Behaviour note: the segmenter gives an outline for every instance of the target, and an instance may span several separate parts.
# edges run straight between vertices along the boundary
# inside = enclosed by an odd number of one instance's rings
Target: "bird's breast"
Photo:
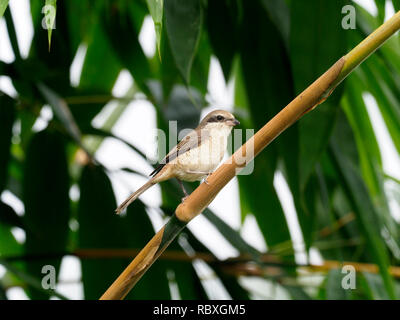
[[[216,130],[213,132],[211,131],[209,135],[199,146],[188,151],[177,157],[176,162],[176,170],[181,179],[189,181],[201,180],[206,175],[203,173],[208,173],[214,171],[224,156],[227,145],[227,138],[229,134],[220,130]]]

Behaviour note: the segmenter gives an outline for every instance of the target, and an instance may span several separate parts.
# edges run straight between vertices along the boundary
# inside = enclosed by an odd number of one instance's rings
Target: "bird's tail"
[[[155,180],[151,179],[136,191],[129,196],[115,211],[117,215],[118,214],[122,212],[124,210],[134,201],[144,192],[156,183],[153,181]]]

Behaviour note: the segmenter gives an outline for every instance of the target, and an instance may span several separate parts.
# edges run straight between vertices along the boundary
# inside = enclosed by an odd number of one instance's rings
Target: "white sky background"
[[[129,141],[147,154],[155,154],[156,148],[155,140],[150,138],[149,132],[156,128],[155,110],[151,103],[144,101],[133,101],[113,129],[113,133]],[[253,216],[249,215],[246,219],[244,225],[240,227],[240,214],[238,185],[236,177],[221,191],[210,206],[215,213],[231,226],[240,230],[243,237],[251,244],[264,252],[267,248]],[[400,163],[399,156],[391,141],[378,108],[372,96],[366,94],[364,98],[369,112],[382,154],[384,171],[400,180]],[[106,139],[97,152],[95,157],[109,168],[128,167],[147,174],[151,171],[150,165],[122,143],[111,139]],[[283,175],[277,172],[273,181],[285,213],[294,245],[297,250],[296,261],[300,263],[306,262],[302,235],[292,197]],[[234,83],[225,83],[218,60],[213,58],[211,62],[208,86],[208,99],[212,106],[202,110],[202,117],[212,109],[221,108],[232,110]],[[201,214],[189,224],[189,228],[197,236],[221,259],[235,256],[237,252]],[[28,0],[10,0],[10,7],[16,27],[18,44],[23,58],[27,57],[33,35],[33,29]],[[67,257],[63,259],[59,278],[69,284],[60,284],[56,290],[72,299],[83,299],[83,288],[79,282],[80,274],[80,261],[74,257]],[[146,179],[132,174],[123,173],[110,176],[118,202],[123,201],[128,194],[142,185]],[[146,56],[152,56],[156,53],[154,27],[151,17],[146,17],[139,39]],[[0,60],[10,63],[15,59],[7,36],[4,17],[0,21]],[[81,44],[71,69],[71,83],[78,86],[80,73],[87,47]],[[123,96],[131,85],[133,80],[128,71],[122,71],[112,93],[117,96]],[[161,202],[160,186],[155,186],[140,197],[147,204],[156,208]],[[9,192],[5,191],[1,196],[2,200],[15,208],[17,213],[22,214],[24,210],[22,203]],[[206,286],[214,299],[230,297],[223,289],[215,290],[217,286],[210,279]],[[52,116],[51,108],[43,108],[42,117],[35,126],[35,130],[43,129]],[[8,77],[0,76],[0,89],[13,96],[17,95]],[[9,299],[23,299],[27,298],[22,289],[12,288],[6,292]],[[100,126],[109,112],[116,106],[111,102],[94,121],[94,125]],[[355,1],[367,9],[375,15],[377,11],[373,0],[359,0]],[[321,258],[317,250],[311,249],[311,263],[321,263]],[[163,222],[152,212],[150,215],[157,229],[161,227]],[[12,231],[19,242],[24,240],[23,231],[17,229]],[[391,206],[396,218],[400,221],[400,210],[391,200]],[[254,288],[254,279],[243,279],[242,285]],[[390,3],[386,8],[387,18],[393,15],[394,10]],[[206,275],[210,271],[204,266],[196,266],[197,270]],[[6,271],[0,265],[0,276]],[[262,287],[256,283],[259,288],[265,288],[265,281]],[[262,293],[254,297],[263,298]]]

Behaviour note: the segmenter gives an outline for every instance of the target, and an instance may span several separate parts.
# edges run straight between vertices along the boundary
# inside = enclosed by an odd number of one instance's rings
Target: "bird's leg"
[[[208,183],[207,179],[212,172],[195,171],[188,171],[188,173],[195,174],[202,174],[206,175],[206,177],[203,181],[208,185],[210,184]]]
[[[185,189],[183,184],[181,180],[177,178],[178,181],[180,185],[185,196],[185,197],[182,198],[182,202],[189,196],[186,190]]]
[[[209,184],[207,180],[211,173],[207,173],[205,180],[204,178],[204,184],[205,182],[208,186]]]

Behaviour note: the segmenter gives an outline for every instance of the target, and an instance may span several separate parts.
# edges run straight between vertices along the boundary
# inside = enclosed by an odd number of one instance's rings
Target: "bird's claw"
[[[208,185],[210,185],[210,182],[209,184],[208,179],[211,173],[208,173],[205,179],[204,178],[204,183]]]
[[[188,197],[188,195],[184,196],[186,197],[181,198],[181,202],[183,203]]]

